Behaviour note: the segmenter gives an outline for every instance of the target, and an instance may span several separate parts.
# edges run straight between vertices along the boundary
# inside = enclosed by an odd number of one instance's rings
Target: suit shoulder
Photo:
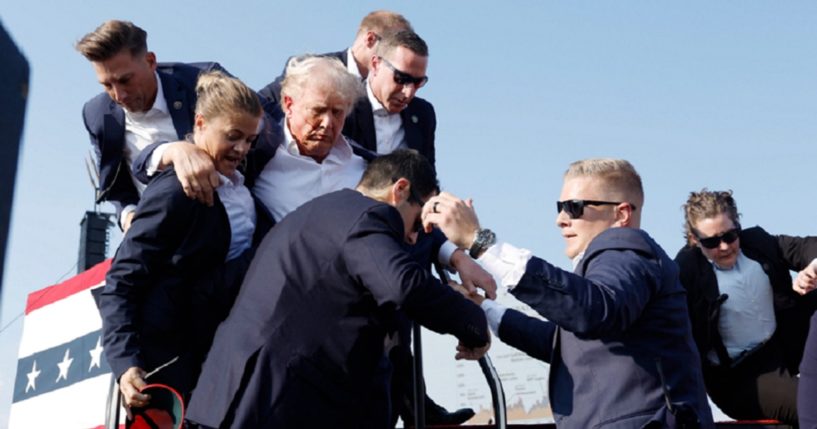
[[[140,201],[153,200],[164,201],[168,204],[187,203],[192,204],[196,202],[185,195],[181,184],[179,181],[174,169],[170,168],[161,172],[152,178],[145,190]]]
[[[419,97],[414,97],[410,104],[415,112],[426,113],[431,115],[435,115],[434,107],[431,103],[424,99]]]
[[[87,120],[93,117],[100,116],[110,110],[111,103],[113,103],[112,99],[105,92],[101,92],[84,103],[83,108],[83,114]]]
[[[110,97],[104,91],[89,100],[83,105],[82,112],[83,120],[90,133],[99,134],[102,132],[102,128],[104,115],[110,112],[113,104],[113,108],[117,108]]]
[[[697,248],[697,246],[689,245],[684,245],[677,253],[674,259],[678,265],[684,265],[694,263],[698,259],[701,254],[700,249]]]
[[[159,63],[157,66],[157,72],[172,76],[185,81],[195,83],[201,73],[216,70],[222,71],[228,73],[216,62],[204,62],[186,63],[171,62],[167,63]]]
[[[591,254],[607,250],[631,250],[652,255],[656,255],[661,252],[660,248],[650,236],[643,230],[634,228],[617,227],[607,229],[594,238],[588,247],[586,254]]]
[[[755,244],[771,244],[776,243],[775,237],[759,226],[756,226],[744,229],[740,232],[740,236],[742,244],[754,245]]]

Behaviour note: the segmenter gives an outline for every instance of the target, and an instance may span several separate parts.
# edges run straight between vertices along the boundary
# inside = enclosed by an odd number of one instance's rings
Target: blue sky
[[[681,245],[682,204],[690,191],[702,188],[733,189],[746,227],[759,224],[775,234],[817,235],[813,195],[817,130],[817,3],[805,1],[637,2],[454,1],[376,2],[288,2],[235,0],[231,2],[155,1],[127,2],[94,0],[74,2],[8,0],[0,4],[0,20],[28,58],[32,68],[29,103],[19,163],[0,312],[0,404],[0,428],[6,423],[22,321],[11,321],[24,310],[26,294],[57,282],[76,262],[81,215],[93,206],[93,193],[82,162],[90,147],[81,119],[81,104],[101,90],[89,63],[73,50],[73,42],[108,18],[130,19],[147,30],[149,46],[161,61],[216,61],[257,89],[278,75],[289,55],[340,50],[350,45],[360,18],[370,10],[385,8],[402,12],[430,46],[429,83],[419,94],[433,103],[438,114],[437,159],[444,189],[474,199],[483,223],[504,238],[564,267],[568,265],[554,220],[562,173],[572,160],[606,156],[629,159],[642,174],[646,195],[642,226],[673,256]]]

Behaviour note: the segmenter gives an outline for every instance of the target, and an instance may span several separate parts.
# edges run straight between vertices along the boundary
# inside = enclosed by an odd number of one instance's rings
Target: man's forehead
[[[342,95],[335,89],[327,85],[307,85],[302,94],[302,102],[306,104],[310,107],[335,107],[345,104]]]
[[[592,176],[572,176],[564,179],[562,190],[562,196],[566,199],[599,199],[609,193],[609,188],[604,180],[600,178]]]
[[[122,53],[103,61],[93,61],[92,64],[96,73],[102,77],[103,75],[108,79],[120,79],[126,75],[135,73],[138,69],[137,66],[138,62],[137,58],[133,57],[129,53],[121,54]]]

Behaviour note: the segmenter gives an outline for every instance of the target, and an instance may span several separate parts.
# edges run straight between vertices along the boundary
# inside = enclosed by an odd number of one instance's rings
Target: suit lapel
[[[404,110],[400,112],[404,134],[405,143],[409,148],[414,149],[424,154],[423,145],[423,137],[419,127],[419,116],[415,113],[414,104],[410,103]]]
[[[354,108],[350,118],[354,123],[354,127],[358,132],[348,136],[365,148],[373,152],[377,152],[377,143],[372,108],[368,98],[364,96],[359,99]]]
[[[192,130],[193,107],[189,95],[182,85],[171,74],[159,72],[159,76],[162,82],[163,91],[167,106],[179,139],[183,139],[187,133]]]
[[[119,167],[125,145],[125,117],[124,110],[111,99],[109,106],[109,111],[103,115],[103,144],[101,145],[100,164],[101,167],[100,176],[108,179],[108,182],[112,182],[115,177],[115,169]],[[107,189],[112,183],[103,183],[99,185],[101,189]]]

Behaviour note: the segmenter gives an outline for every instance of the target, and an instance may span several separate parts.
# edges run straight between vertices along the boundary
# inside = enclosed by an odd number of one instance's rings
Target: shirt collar
[[[373,115],[378,116],[385,117],[390,115],[390,114],[375,96],[373,93],[369,80],[367,78],[366,85],[367,97],[372,107]]]
[[[222,185],[242,186],[244,183],[244,176],[237,170],[230,176],[226,176],[219,172],[217,172],[221,186]]]
[[[359,69],[356,61],[353,55],[352,49],[350,46],[347,50],[347,61],[346,68],[348,72],[362,80],[362,74]]]
[[[165,114],[169,114],[169,110],[167,104],[167,102],[164,96],[162,81],[160,77],[157,72],[154,72],[157,83],[157,92],[152,109],[156,109]]]
[[[585,251],[582,251],[571,260],[573,268],[574,272],[575,270],[579,265],[585,254]]]
[[[740,268],[741,260],[744,256],[741,249],[738,249],[738,254],[734,266],[728,269],[724,268],[718,266],[714,261],[707,258],[708,260],[716,271],[727,272],[732,271],[736,272],[740,272],[741,266]]]
[[[143,118],[152,111],[158,111],[165,115],[169,115],[169,111],[166,100],[163,93],[163,85],[158,72],[154,71],[154,75],[157,83],[157,90],[153,105],[146,112],[131,112],[124,108],[123,109],[127,115],[136,118]]]

